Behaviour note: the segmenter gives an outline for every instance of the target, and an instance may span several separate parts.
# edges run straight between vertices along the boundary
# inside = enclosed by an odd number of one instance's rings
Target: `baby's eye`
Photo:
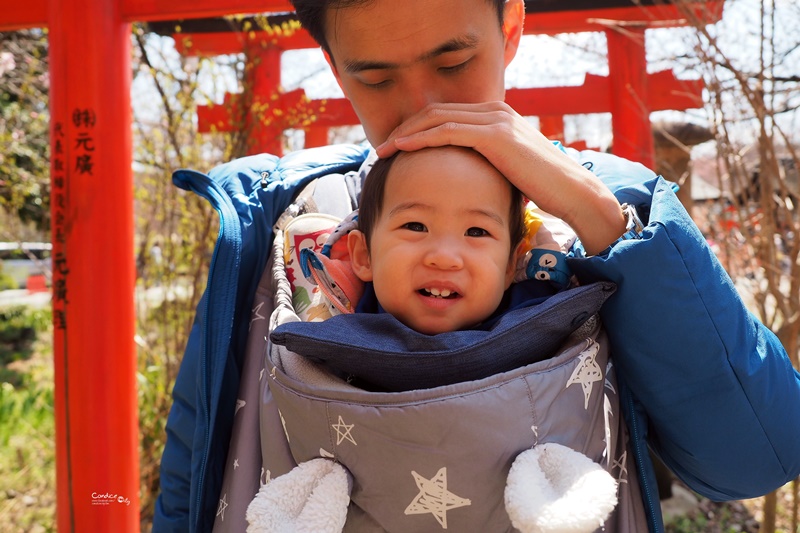
[[[483,228],[475,227],[470,227],[465,233],[466,236],[473,237],[477,237],[488,236],[489,232]]]
[[[403,228],[411,231],[418,232],[422,232],[426,231],[426,227],[422,223],[416,222],[410,222],[403,224]]]

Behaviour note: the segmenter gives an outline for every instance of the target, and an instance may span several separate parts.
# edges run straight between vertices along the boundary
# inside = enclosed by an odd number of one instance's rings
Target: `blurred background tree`
[[[678,0],[690,25],[685,31],[674,31],[675,38],[682,33],[687,47],[685,54],[668,56],[669,62],[702,75],[707,88],[703,114],[697,117],[713,136],[713,141],[695,152],[695,159],[705,159],[704,171],[695,173],[695,180],[703,178],[716,190],[692,211],[701,228],[753,313],[778,336],[797,369],[800,343],[800,183],[797,176],[800,165],[800,28],[800,4],[787,0],[729,0],[725,6],[725,16],[719,24],[707,26],[697,21],[687,0]],[[798,480],[794,480],[779,503],[779,490],[764,497],[759,532],[774,533],[779,517],[786,531],[800,531],[798,520]]]
[[[49,125],[48,96],[49,86],[46,33],[40,30],[26,30],[13,32],[0,32],[0,128],[0,210],[4,211],[1,240],[10,240],[9,227],[17,227],[17,221],[34,229],[27,234],[38,232],[45,238],[49,233],[50,214],[49,209]]]

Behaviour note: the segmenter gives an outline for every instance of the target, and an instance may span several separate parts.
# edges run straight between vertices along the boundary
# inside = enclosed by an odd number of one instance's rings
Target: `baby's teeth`
[[[451,294],[451,291],[446,289],[442,290],[441,289],[440,294],[441,296],[446,298],[447,297]]]
[[[429,291],[432,295],[437,296],[441,295],[439,290],[435,288],[433,288],[429,289]]]

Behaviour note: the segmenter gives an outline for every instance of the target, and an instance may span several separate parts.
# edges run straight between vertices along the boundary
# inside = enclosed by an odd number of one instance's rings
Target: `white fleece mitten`
[[[617,483],[607,471],[583,454],[556,443],[544,443],[524,452],[517,456],[510,470],[505,491],[505,506],[513,526],[523,533],[589,533],[599,529],[617,504]]]
[[[339,464],[327,459],[317,458],[301,464],[286,474],[278,477],[263,485],[247,509],[248,533],[341,533],[346,520],[352,485],[352,478],[349,472]]]

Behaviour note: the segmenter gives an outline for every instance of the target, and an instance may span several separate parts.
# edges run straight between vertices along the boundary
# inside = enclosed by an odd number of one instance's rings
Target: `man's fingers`
[[[448,122],[407,135],[390,139],[376,149],[378,156],[382,158],[388,157],[399,150],[406,151],[413,151],[429,147],[434,147],[448,145],[477,148],[482,134],[482,130],[489,126],[452,122]]]
[[[474,128],[491,127],[513,119],[509,114],[495,106],[464,104],[439,104],[430,107],[407,120],[392,132],[386,141],[376,149],[379,157],[387,157],[399,149],[406,150],[419,149],[426,146],[440,146],[444,144],[453,144],[461,146],[475,147],[478,141],[474,138],[481,130]]]
[[[483,125],[509,119],[508,111],[496,105],[488,104],[436,104],[427,107],[401,124],[390,134],[390,138],[404,137],[422,130],[429,129],[451,122],[468,124]]]
[[[478,133],[484,125],[459,122],[446,122],[434,127],[395,139],[395,144],[398,149],[408,151],[437,146],[449,145],[475,148]]]

